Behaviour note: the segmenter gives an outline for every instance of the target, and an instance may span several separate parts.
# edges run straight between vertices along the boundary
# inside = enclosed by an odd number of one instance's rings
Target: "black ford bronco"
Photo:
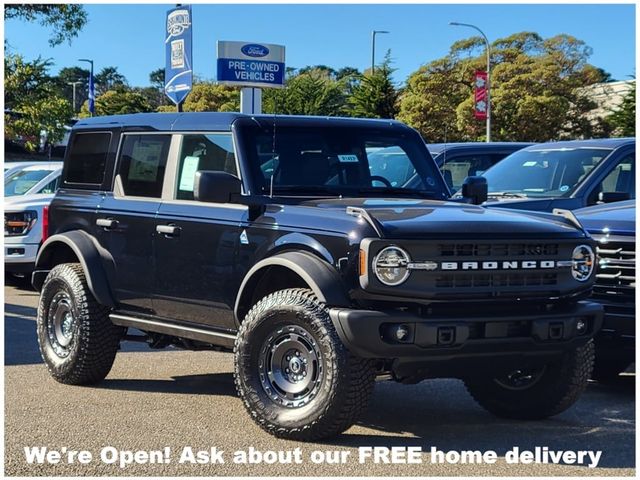
[[[220,349],[234,352],[236,389],[251,417],[265,430],[279,437],[308,440],[334,435],[352,426],[367,403],[377,377],[409,383],[437,377],[460,377],[478,403],[498,416],[534,420],[558,414],[574,403],[586,386],[594,361],[592,338],[602,323],[601,306],[585,301],[593,285],[594,243],[571,214],[528,213],[481,208],[488,190],[484,178],[470,177],[463,183],[461,200],[454,202],[419,133],[395,121],[307,117],[251,116],[233,113],[130,114],[81,120],[72,128],[60,189],[47,212],[47,236],[37,258],[32,284],[41,292],[37,328],[40,349],[51,376],[67,385],[99,383],[109,372],[121,340],[143,339],[153,348]],[[380,149],[399,148],[393,164],[372,174],[368,159]],[[404,186],[417,174],[420,186]]]

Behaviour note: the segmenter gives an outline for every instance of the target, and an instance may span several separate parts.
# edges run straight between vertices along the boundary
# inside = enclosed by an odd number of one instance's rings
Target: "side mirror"
[[[622,201],[629,200],[631,199],[631,195],[627,192],[619,192],[600,192],[598,196],[599,203],[610,203]]]
[[[236,176],[226,172],[216,171],[204,171],[200,170],[195,173],[194,190],[194,199],[197,201],[215,203],[229,203],[232,195],[241,194],[241,180]]]
[[[472,204],[479,205],[485,202],[488,197],[488,186],[486,178],[481,176],[469,176],[463,182],[461,190],[462,197]]]

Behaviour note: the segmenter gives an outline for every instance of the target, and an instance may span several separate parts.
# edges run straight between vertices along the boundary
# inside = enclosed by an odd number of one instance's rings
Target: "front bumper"
[[[387,311],[360,310],[340,308],[331,308],[330,315],[342,341],[353,354],[365,358],[394,359],[413,359],[417,361],[444,361],[459,358],[540,355],[554,355],[585,344],[602,327],[603,315],[602,306],[592,302],[583,301],[543,314],[530,315],[519,313],[500,316],[471,316],[467,318],[423,317],[393,310]],[[410,334],[399,342],[393,335],[398,325],[404,325]],[[585,331],[578,332],[579,321],[586,323]]]
[[[13,273],[27,273],[33,270],[39,247],[39,243],[24,243],[17,241],[12,242],[10,237],[5,237],[4,255],[5,267],[5,271]]]

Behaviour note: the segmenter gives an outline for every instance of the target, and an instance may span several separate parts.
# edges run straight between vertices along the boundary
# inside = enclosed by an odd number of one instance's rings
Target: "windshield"
[[[21,170],[9,176],[5,181],[5,189],[4,193],[5,197],[11,196],[22,195],[26,194],[30,190],[38,183],[47,176],[52,173],[52,171],[43,169],[36,170],[30,169],[24,169],[26,170]]]
[[[285,195],[313,196],[408,195],[442,199],[446,197],[446,191],[439,172],[424,145],[416,141],[416,137],[409,133],[354,127],[330,128],[277,127],[275,138],[270,129],[248,128],[243,133],[250,159],[252,175],[257,193],[268,194],[272,189],[274,194]],[[407,185],[408,181],[417,174],[418,181]]]
[[[482,175],[487,178],[490,197],[510,196],[521,197],[558,197],[569,196],[573,191],[598,163],[610,153],[610,149],[580,148],[563,148],[561,149],[535,150],[521,150],[510,155],[498,163]]]

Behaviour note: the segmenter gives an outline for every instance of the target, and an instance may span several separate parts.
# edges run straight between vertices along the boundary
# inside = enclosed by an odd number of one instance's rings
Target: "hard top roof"
[[[297,126],[318,127],[329,126],[352,127],[392,126],[396,128],[408,128],[401,123],[393,120],[383,119],[360,119],[340,117],[274,115],[252,115],[233,112],[177,112],[173,113],[144,113],[108,116],[101,116],[81,119],[73,126],[74,130],[122,127],[134,127],[164,131],[197,131],[230,130],[233,123],[239,119],[250,119],[261,125],[267,127],[274,124],[282,126]]]

